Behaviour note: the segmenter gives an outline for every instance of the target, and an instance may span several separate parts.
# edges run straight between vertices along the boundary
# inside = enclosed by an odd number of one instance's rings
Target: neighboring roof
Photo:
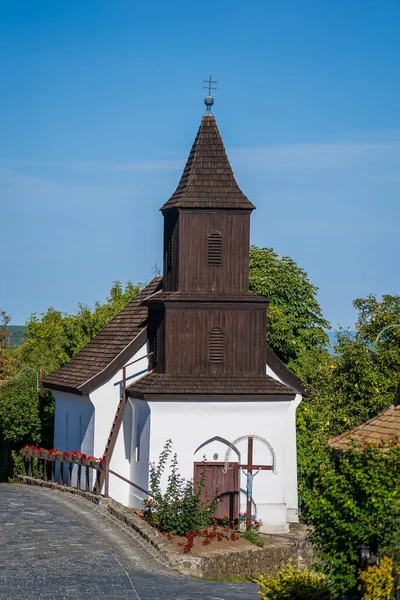
[[[159,301],[160,302],[196,302],[228,302],[233,303],[238,302],[242,303],[247,302],[264,304],[265,305],[269,303],[268,299],[262,296],[251,293],[220,292],[184,291],[177,291],[167,292],[160,290],[146,299],[146,303]]]
[[[148,314],[147,306],[141,304],[147,298],[162,286],[162,277],[156,277],[98,334],[72,359],[60,369],[45,377],[43,382],[46,388],[63,390],[81,394],[85,394],[99,386],[123,365],[146,341],[146,321]]]
[[[393,441],[400,447],[400,405],[388,409],[357,427],[338,436],[329,440],[329,444],[333,449],[341,451],[349,447],[353,441],[361,445],[368,443],[385,443]]]
[[[176,190],[169,200],[161,207],[162,211],[174,208],[197,208],[242,209],[253,210],[255,207],[241,191],[236,181],[225,150],[214,116],[210,115],[203,118],[180,181]]]
[[[227,374],[209,375],[197,374],[171,375],[163,373],[150,372],[139,380],[130,385],[127,389],[128,395],[138,398],[144,398],[158,396],[163,400],[177,399],[179,395],[203,396],[232,399],[232,396],[242,397],[243,395],[253,397],[249,400],[275,400],[280,399],[293,400],[295,395],[292,389],[267,375]]]
[[[294,373],[287,367],[284,363],[274,352],[267,344],[267,363],[278,377],[298,393],[305,397],[309,397],[309,391],[307,391],[306,384]]]

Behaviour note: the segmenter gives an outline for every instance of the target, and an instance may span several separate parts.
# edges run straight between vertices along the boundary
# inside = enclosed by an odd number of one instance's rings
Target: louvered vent
[[[214,230],[208,234],[207,245],[207,261],[208,265],[222,265],[222,234],[218,231]]]
[[[158,338],[157,333],[156,333],[153,338],[153,365],[156,365],[157,363],[158,344]]]
[[[173,243],[172,234],[168,241],[167,252],[167,270],[170,271],[171,271],[172,267],[172,257]]]
[[[223,362],[224,358],[224,354],[223,333],[221,329],[217,327],[212,329],[209,333],[209,361],[214,362]]]

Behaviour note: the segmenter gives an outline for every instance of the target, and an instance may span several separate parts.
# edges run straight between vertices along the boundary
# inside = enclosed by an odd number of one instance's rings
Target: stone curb
[[[92,493],[51,482],[47,482],[26,476],[19,476],[21,483],[66,492],[80,496],[97,505],[102,505],[109,513],[135,531],[145,540],[158,550],[170,567],[186,575],[215,580],[224,579],[228,577],[245,577],[252,578],[257,577],[260,573],[267,574],[286,564],[291,560],[300,566],[305,566],[311,564],[312,554],[307,544],[300,544],[294,541],[283,544],[276,542],[263,548],[258,547],[234,550],[203,556],[194,556],[178,553],[165,538],[147,523],[142,520],[132,509],[128,508],[113,500],[103,498]]]

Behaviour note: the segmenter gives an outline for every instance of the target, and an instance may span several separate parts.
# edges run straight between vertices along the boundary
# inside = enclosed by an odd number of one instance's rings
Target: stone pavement
[[[134,531],[126,527],[108,513],[104,507],[95,505],[80,497],[45,489],[15,484],[0,484],[0,600],[128,600],[257,600],[257,585],[250,583],[229,583],[204,581],[186,577],[171,570],[158,553]]]

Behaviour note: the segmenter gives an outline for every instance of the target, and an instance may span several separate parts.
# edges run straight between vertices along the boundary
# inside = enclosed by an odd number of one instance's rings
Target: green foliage
[[[390,445],[383,447],[368,445],[361,449],[355,446],[345,451],[335,458],[332,454],[327,454],[324,461],[320,464],[319,473],[314,482],[314,487],[307,506],[307,520],[313,527],[312,539],[325,572],[335,584],[336,592],[344,593],[354,587],[356,583],[360,546],[365,543],[374,554],[379,554],[389,538],[396,547],[400,542],[399,520],[395,508],[400,503],[400,448]]]
[[[141,284],[135,285],[130,282],[126,283],[125,290],[119,282],[115,282],[105,303],[101,304],[97,301],[92,311],[88,306],[80,304],[76,315],[65,314],[50,307],[44,315],[38,316],[33,313],[27,323],[27,329],[25,333],[26,340],[18,350],[24,364],[43,366],[46,373],[53,372],[67,362],[76,354],[120,312],[139,292],[143,288]]]
[[[3,380],[7,380],[13,373],[18,361],[14,353],[11,348],[10,343],[11,336],[9,322],[10,324],[11,317],[4,311],[0,311],[0,386]]]
[[[260,547],[264,547],[264,542],[257,534],[250,530],[242,533],[242,537],[246,539],[253,544],[258,546]]]
[[[363,593],[361,600],[393,600],[395,589],[395,571],[393,567],[393,560],[388,557],[383,557],[378,565],[369,566],[364,572],[361,572],[359,576],[360,584],[358,590]]]
[[[251,246],[250,253],[250,291],[265,296],[269,299],[267,341],[281,359],[291,367],[295,366],[296,361],[310,350],[317,354],[327,354],[325,347],[330,343],[325,330],[330,328],[329,323],[323,318],[321,309],[316,299],[317,288],[311,284],[305,271],[301,268],[290,257],[280,257],[270,248],[260,248],[256,246]]]
[[[202,490],[205,482],[202,480],[195,491],[192,481],[186,481],[179,475],[177,455],[172,456],[169,467],[168,485],[165,494],[161,488],[161,480],[168,463],[172,450],[172,441],[168,440],[161,454],[157,465],[152,465],[150,471],[150,490],[154,497],[146,500],[143,515],[146,521],[161,531],[166,531],[182,537],[191,532],[197,532],[210,526],[213,521],[213,516],[217,505],[216,501],[209,504],[204,504],[201,499]]]
[[[310,398],[304,399],[297,411],[297,436],[300,502],[303,507],[309,504],[309,497],[312,493],[314,477],[319,473],[319,466],[327,450],[326,445],[329,439],[357,426],[392,405],[400,377],[400,328],[394,328],[387,331],[378,346],[378,353],[372,354],[368,351],[367,344],[375,340],[380,331],[388,324],[400,322],[400,296],[391,296],[385,295],[380,302],[373,296],[356,300],[353,305],[359,310],[356,335],[343,331],[337,332],[336,354],[328,357],[306,369],[312,393]]]
[[[81,304],[76,315],[66,315],[50,307],[42,316],[32,315],[28,321],[25,333],[25,341],[17,348],[11,347],[9,326],[10,318],[5,312],[0,312],[0,379],[4,382],[0,386],[0,481],[12,476],[12,455],[27,443],[51,448],[53,444],[54,398],[50,391],[46,390],[43,398],[38,398],[36,377],[32,369],[38,371],[42,366],[46,374],[58,369],[67,362],[84,346],[140,292],[141,284],[135,285],[128,282],[124,289],[119,282],[115,282],[109,296],[104,304],[96,303],[93,310]],[[16,375],[26,367],[30,369],[20,373],[16,380]],[[18,464],[14,461],[16,471]]]
[[[312,572],[307,569],[301,570],[290,564],[285,568],[278,571],[274,575],[267,577],[260,576],[256,581],[260,588],[259,594],[263,600],[333,600],[332,592],[323,574],[317,574]]]

